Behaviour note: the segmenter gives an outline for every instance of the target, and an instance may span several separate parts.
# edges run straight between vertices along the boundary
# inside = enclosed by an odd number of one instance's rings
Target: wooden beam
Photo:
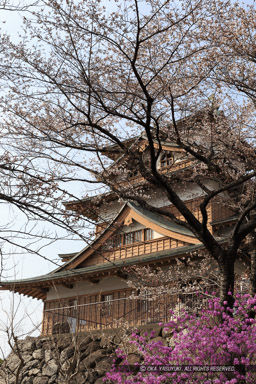
[[[185,152],[185,150],[180,147],[178,147],[171,145],[171,142],[170,145],[166,144],[162,144],[162,146],[161,146],[163,150],[167,151],[176,152]],[[159,148],[159,144],[158,143],[154,143],[154,147],[157,148]]]
[[[98,284],[101,280],[101,278],[94,276],[96,277],[90,277],[89,280],[92,284]]]
[[[74,285],[69,283],[63,282],[60,284],[62,285],[66,288],[71,289],[73,289]]]
[[[38,294],[36,298],[39,300],[41,299],[41,300],[45,301],[46,299],[46,294],[42,293],[40,294]]]
[[[117,276],[123,279],[127,280],[128,276],[127,273],[122,272],[124,271],[119,270],[116,272],[116,276]]]
[[[41,288],[37,287],[36,289],[45,294],[45,293],[49,292],[49,288],[45,287],[46,288]]]

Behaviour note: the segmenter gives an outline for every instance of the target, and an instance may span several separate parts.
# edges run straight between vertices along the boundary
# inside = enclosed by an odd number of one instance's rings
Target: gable
[[[116,260],[120,260],[132,257],[146,255],[160,251],[196,244],[200,243],[190,231],[183,227],[174,223],[158,214],[155,214],[131,203],[126,203],[110,225],[88,246],[60,268],[56,272],[64,269],[69,270],[105,263],[110,263],[114,266]]]

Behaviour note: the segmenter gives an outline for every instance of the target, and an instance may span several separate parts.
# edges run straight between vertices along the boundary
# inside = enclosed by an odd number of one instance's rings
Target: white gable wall
[[[47,300],[55,300],[64,298],[80,296],[80,295],[95,294],[103,292],[111,291],[128,288],[126,281],[116,276],[112,276],[108,277],[102,279],[98,284],[94,284],[87,280],[82,281],[75,283],[73,289],[70,289],[62,285],[56,285],[56,287],[52,287],[47,294]]]
[[[126,226],[124,226],[117,231],[117,234],[128,233],[139,230],[141,230],[145,229],[145,226],[133,220],[133,221],[132,225]],[[155,239],[165,236],[155,231],[153,231],[153,239]]]

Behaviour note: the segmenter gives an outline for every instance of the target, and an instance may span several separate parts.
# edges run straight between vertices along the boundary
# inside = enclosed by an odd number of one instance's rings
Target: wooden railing
[[[83,266],[88,266],[103,263],[108,261],[112,261],[129,258],[131,257],[142,256],[153,253],[175,248],[185,246],[189,244],[179,240],[175,240],[168,237],[161,237],[159,238],[146,241],[142,242],[136,242],[129,245],[123,245],[119,247],[108,250],[103,249],[97,254],[92,258],[84,262]]]
[[[160,168],[160,173],[170,173],[175,172],[179,170],[184,169],[191,166],[193,163],[193,161],[191,160],[184,160],[165,167],[161,169]]]
[[[177,241],[172,239],[168,237],[160,237],[160,238],[147,241],[143,242],[134,243],[129,245],[124,245],[118,248],[109,251],[105,251],[104,254],[106,257],[111,254],[112,259],[121,259],[131,257],[148,254],[178,247]]]
[[[202,307],[202,299],[195,293],[187,293],[180,295],[162,295],[154,299],[148,296],[145,298],[136,297],[132,298],[124,298],[87,304],[80,304],[69,306],[52,308],[44,311],[44,318],[42,334],[47,335],[61,333],[70,333],[101,329],[117,328],[123,325],[131,327],[154,323],[166,322],[174,316],[170,314],[170,310],[174,311],[175,315],[179,315],[184,308],[195,311]]]

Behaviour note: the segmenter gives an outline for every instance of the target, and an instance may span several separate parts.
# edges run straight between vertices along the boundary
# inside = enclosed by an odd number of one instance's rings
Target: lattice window
[[[114,248],[120,247],[122,244],[122,235],[118,235],[114,237],[113,240],[113,244]]]
[[[105,250],[121,247],[122,245],[122,235],[116,235],[118,236],[114,236],[114,237],[109,239],[105,242],[104,246],[103,246]]]
[[[152,240],[153,238],[153,230],[148,228],[147,227],[144,231],[144,239],[145,241]]]
[[[164,168],[171,166],[174,162],[173,153],[171,152],[167,152],[163,154],[160,160],[160,167],[161,169]]]
[[[103,303],[101,311],[101,315],[104,316],[110,316],[112,311],[112,306],[114,297],[113,294],[105,294],[107,295],[102,295],[101,300],[102,298]]]
[[[127,245],[132,244],[136,242],[141,242],[142,240],[142,230],[137,230],[139,231],[135,231],[128,233],[124,234],[124,244]]]

